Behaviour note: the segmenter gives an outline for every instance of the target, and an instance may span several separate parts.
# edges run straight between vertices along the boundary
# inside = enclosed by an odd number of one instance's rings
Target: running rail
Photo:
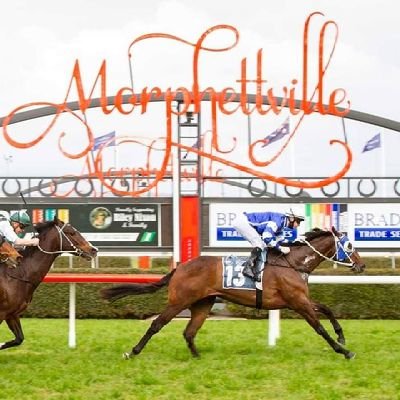
[[[69,329],[68,344],[70,348],[76,348],[76,283],[154,283],[159,281],[165,275],[153,274],[98,274],[50,273],[43,278],[45,283],[70,283],[69,300]],[[365,275],[361,276],[339,275],[331,276],[319,275],[309,276],[309,284],[400,284],[400,275],[369,276]],[[268,337],[268,346],[275,346],[277,340],[280,336],[280,310],[269,310]]]
[[[94,274],[60,273],[51,273],[47,275],[43,278],[45,283],[152,283],[157,282],[165,275],[153,274]]]
[[[48,283],[69,283],[69,325],[68,344],[69,348],[76,348],[76,283],[152,283],[157,282],[165,275],[147,274],[95,274],[51,273],[46,275],[43,282]]]

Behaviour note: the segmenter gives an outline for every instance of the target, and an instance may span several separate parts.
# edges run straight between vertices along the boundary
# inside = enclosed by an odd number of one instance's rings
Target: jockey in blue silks
[[[256,268],[258,259],[261,255],[263,250],[269,248],[275,248],[285,254],[290,253],[290,247],[284,247],[280,245],[285,240],[284,232],[284,228],[288,228],[293,229],[297,228],[304,219],[304,217],[294,214],[293,212],[284,214],[276,212],[253,212],[251,213],[245,212],[238,215],[233,224],[233,226],[253,247],[249,258],[242,272],[242,274],[256,280],[257,274]]]

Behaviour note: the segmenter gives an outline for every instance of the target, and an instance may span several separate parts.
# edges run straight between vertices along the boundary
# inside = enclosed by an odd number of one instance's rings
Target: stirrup
[[[253,279],[255,282],[261,282],[261,271],[260,273],[256,273],[256,274]]]

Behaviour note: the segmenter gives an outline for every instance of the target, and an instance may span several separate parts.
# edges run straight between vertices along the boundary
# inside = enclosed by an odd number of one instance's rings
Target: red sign
[[[199,231],[200,229],[199,218],[200,218],[199,213],[200,202],[198,196],[182,197],[181,202],[181,262],[185,262],[200,255]]]

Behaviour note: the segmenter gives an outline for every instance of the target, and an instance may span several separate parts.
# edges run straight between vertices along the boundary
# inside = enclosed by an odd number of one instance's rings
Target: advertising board
[[[156,204],[114,204],[103,203],[97,204],[58,204],[29,205],[28,212],[31,216],[33,223],[53,220],[55,215],[64,222],[70,223],[80,231],[87,240],[97,247],[107,247],[124,248],[158,246],[160,241],[159,226],[159,206]],[[9,212],[16,209],[15,205],[2,205],[1,209]]]
[[[382,203],[380,204],[349,204],[349,238],[354,241],[355,245],[362,248],[400,248],[400,204],[394,203]]]
[[[244,203],[238,204],[229,204],[215,203],[210,205],[209,237],[210,246],[215,247],[227,247],[248,248],[249,245],[245,239],[242,238],[232,226],[233,222],[239,213],[248,212],[254,212],[271,211],[284,213],[292,211],[296,214],[305,215],[305,209],[304,204],[248,204]],[[300,227],[297,233],[295,230],[286,230],[285,235],[288,240],[294,240],[298,234],[304,233],[304,228]]]
[[[329,229],[333,226],[340,231],[348,234],[349,238],[358,249],[378,248],[383,249],[400,249],[400,204],[394,203],[348,203],[335,203],[331,204],[325,203],[284,204],[255,204],[251,203],[229,204],[216,203],[210,205],[210,216],[209,227],[210,247],[249,247],[248,243],[234,230],[232,224],[238,214],[243,212],[272,211],[285,213],[291,210],[295,213],[305,216],[305,222],[300,225],[297,232],[290,232],[286,233],[288,240],[293,240],[296,236],[314,228]]]

